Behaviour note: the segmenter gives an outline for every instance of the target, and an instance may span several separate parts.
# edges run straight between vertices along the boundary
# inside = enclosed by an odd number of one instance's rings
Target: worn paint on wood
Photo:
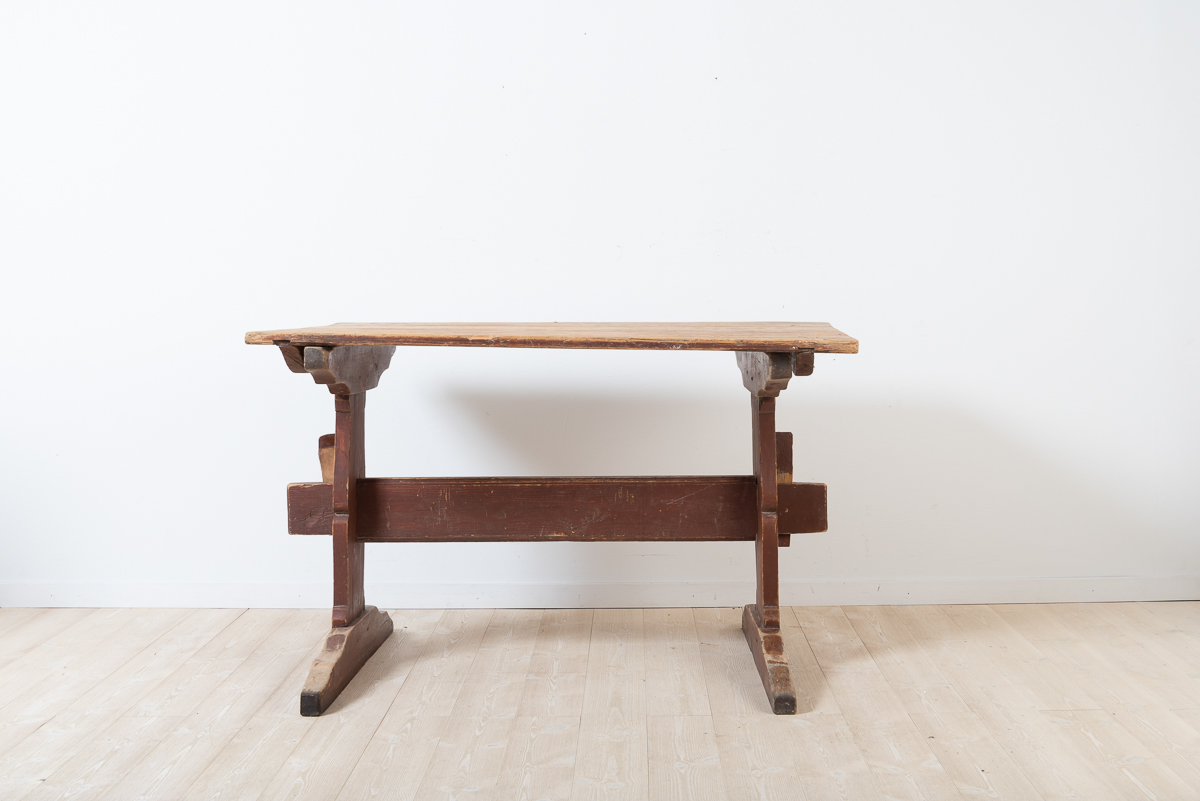
[[[289,533],[331,535],[333,540],[333,631],[301,697],[303,714],[319,716],[392,629],[387,615],[365,605],[363,589],[364,546],[367,541],[755,541],[757,599],[745,609],[743,628],[775,714],[795,713],[796,700],[782,643],[777,548],[790,545],[790,534],[826,531],[827,505],[824,484],[793,484],[792,435],[775,431],[775,400],[793,377],[812,374],[815,352],[856,353],[859,343],[826,323],[760,322],[750,323],[341,323],[329,326],[247,333],[246,343],[277,345],[290,371],[309,374],[335,394],[336,434],[320,438],[321,484],[295,484],[288,487]],[[744,385],[751,393],[753,476],[729,477],[478,479],[366,479],[364,452],[364,394],[377,385],[397,346],[707,350],[735,352]]]
[[[301,694],[300,711],[303,716],[318,716],[325,711],[370,657],[374,654],[393,631],[393,624],[388,614],[368,605],[352,625],[333,629],[326,639],[325,646],[313,663]]]
[[[338,323],[333,325],[248,332],[245,338],[246,344],[325,345],[448,346],[532,348],[701,350],[732,351],[857,353],[858,342],[827,323],[812,322],[564,323]]]
[[[357,488],[357,537],[364,542],[605,541],[712,540],[754,541],[757,532],[756,485],[752,476],[702,477],[360,479]],[[786,484],[779,487],[779,528],[784,533],[813,533],[827,530],[826,487],[822,484]],[[329,535],[332,527],[331,486],[323,483],[303,483],[288,486],[289,533],[301,535]]]

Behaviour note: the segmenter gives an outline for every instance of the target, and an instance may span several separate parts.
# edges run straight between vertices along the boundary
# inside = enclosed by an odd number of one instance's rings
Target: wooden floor
[[[328,624],[328,612],[281,610],[0,609],[0,799],[346,799],[513,799],[788,799],[792,801],[896,799],[1200,799],[1200,602],[989,606],[794,608],[784,610],[786,641],[800,700],[797,716],[771,716],[740,626],[741,609],[395,611],[396,633],[323,718],[298,715],[298,691]]]

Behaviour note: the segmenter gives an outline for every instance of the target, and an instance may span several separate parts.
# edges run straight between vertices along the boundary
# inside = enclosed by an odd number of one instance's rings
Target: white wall
[[[1198,275],[1200,271],[1200,7],[1190,3],[951,3],[5,3],[0,6],[0,255],[4,376],[0,603],[7,605],[329,605],[329,540],[286,536],[284,484],[317,478],[316,438],[333,429],[332,397],[305,377],[289,373],[273,348],[242,345],[245,330],[359,320],[826,320],[862,340],[860,355],[824,357],[780,398],[780,428],[796,432],[797,478],[830,484],[830,532],[796,537],[780,559],[785,603],[1200,598]],[[368,470],[376,475],[748,473],[748,401],[730,354],[402,349],[368,404]],[[382,605],[739,604],[750,600],[752,545],[634,544],[375,545],[368,548],[368,601]]]

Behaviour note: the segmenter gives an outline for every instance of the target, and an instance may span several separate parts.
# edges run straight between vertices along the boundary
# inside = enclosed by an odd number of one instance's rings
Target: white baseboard
[[[951,604],[1200,600],[1200,576],[1163,576],[1155,577],[1099,577],[967,579],[885,579],[781,583],[781,602],[787,605]],[[720,583],[474,584],[368,584],[367,602],[383,608],[580,608],[720,606],[733,607],[752,602],[755,587],[749,582]],[[331,584],[199,584],[13,583],[0,583],[0,607],[323,608],[331,604]]]

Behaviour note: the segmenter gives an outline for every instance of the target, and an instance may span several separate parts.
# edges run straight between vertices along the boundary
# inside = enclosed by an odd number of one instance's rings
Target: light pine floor
[[[328,612],[304,610],[0,609],[0,799],[320,799],[426,799],[486,801],[553,799],[786,799],[797,801],[896,799],[1200,799],[1200,603],[1170,603],[794,608],[784,610],[786,643],[800,697],[800,715],[771,716],[739,626],[741,609],[551,610],[404,610],[392,612],[397,630],[325,717],[300,718],[297,693],[328,623]]]

